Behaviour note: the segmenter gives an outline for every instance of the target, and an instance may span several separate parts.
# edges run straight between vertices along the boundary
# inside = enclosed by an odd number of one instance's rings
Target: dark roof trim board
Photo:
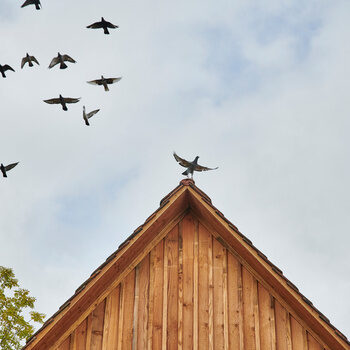
[[[106,280],[119,276],[113,285],[134,267],[137,260],[127,257],[130,249],[140,256],[150,248],[150,244],[166,233],[171,225],[179,221],[189,209],[203,222],[210,218],[209,223],[214,231],[218,232],[221,243],[233,250],[239,250],[238,255],[243,254],[243,258],[249,266],[256,267],[272,280],[279,289],[279,295],[293,301],[297,307],[295,311],[305,317],[311,325],[313,331],[316,325],[316,334],[321,333],[321,340],[332,350],[350,349],[348,340],[340,331],[336,329],[322,313],[318,311],[308,299],[300,293],[297,287],[285,277],[280,269],[269,261],[267,257],[256,248],[249,239],[242,234],[218,209],[213,206],[210,198],[194,184],[193,179],[186,179],[181,181],[179,185],[161,200],[159,208],[147,218],[143,225],[139,226],[91,275],[86,281],[79,286],[74,295],[65,302],[56,313],[47,320],[42,327],[28,341],[24,349],[44,350],[51,346],[50,340],[55,340],[55,345],[63,337],[69,334],[70,328],[66,329],[62,323],[74,320],[73,316],[78,315],[80,320],[84,315],[83,309],[90,310],[99,300],[103,298],[111,287],[106,284]],[[323,330],[329,333],[325,338]],[[103,289],[107,285],[107,290]]]

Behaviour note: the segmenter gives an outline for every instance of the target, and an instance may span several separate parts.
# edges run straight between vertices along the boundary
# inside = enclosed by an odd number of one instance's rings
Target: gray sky
[[[348,316],[350,312],[349,205],[350,190],[349,139],[350,121],[349,117],[350,5],[348,1],[265,1],[263,5],[256,1],[130,1],[126,2],[81,0],[42,1],[43,9],[37,12],[33,7],[20,8],[21,1],[0,0],[1,64],[11,64],[17,73],[8,72],[6,79],[0,79],[1,106],[0,125],[0,161],[4,163],[21,162],[0,184],[0,264],[13,268],[22,285],[37,297],[37,310],[50,316],[109,254],[157,207],[160,199],[179,183],[182,170],[172,157],[172,150],[188,160],[200,155],[200,164],[220,167],[217,171],[196,175],[196,184],[212,198],[214,204],[254,242],[342,332],[350,336]],[[97,30],[89,30],[84,27],[102,16],[121,27],[108,36]],[[68,106],[68,112],[63,112],[60,106],[44,104],[42,100],[60,95],[83,98],[79,104]],[[102,74],[108,77],[123,76],[106,94],[102,88],[86,84],[87,80],[97,79]],[[46,68],[58,51],[77,60],[65,70]],[[40,67],[20,69],[20,61],[27,51],[40,61]],[[102,108],[91,121],[91,127],[86,127],[82,119],[82,104],[89,109]]]

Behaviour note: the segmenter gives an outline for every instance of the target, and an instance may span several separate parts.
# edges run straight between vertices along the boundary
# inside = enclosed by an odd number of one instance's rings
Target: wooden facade
[[[185,349],[290,350],[323,350],[350,349],[346,339],[318,316],[320,327],[316,327],[309,304],[302,305],[311,315],[302,312],[295,306],[298,301],[291,302],[286,292],[276,287],[267,277],[250,264],[240,251],[239,247],[231,244],[220,233],[197,206],[211,203],[197,191],[201,199],[195,204],[188,191],[195,191],[185,183],[178,192],[170,196],[173,200],[170,207],[187,191],[182,201],[178,203],[183,210],[171,214],[165,221],[159,216],[161,223],[148,242],[137,249],[132,248],[147,230],[136,234],[101,270],[102,274],[114,266],[114,275],[106,285],[101,282],[102,278],[89,282],[76,294],[76,299],[88,299],[88,290],[84,293],[84,289],[93,289],[93,285],[102,284],[101,289],[95,288],[95,297],[85,303],[85,309],[75,310],[74,300],[33,338],[26,349],[82,350]],[[134,260],[123,269],[118,270],[115,263],[123,258],[127,261],[127,252],[134,253]],[[295,288],[285,283],[287,291],[298,294]],[[147,222],[149,229],[155,222],[157,214]],[[257,263],[261,263],[259,254],[255,251]],[[218,222],[223,218],[219,212]],[[244,242],[245,237],[237,236]],[[72,320],[63,322],[64,318]]]

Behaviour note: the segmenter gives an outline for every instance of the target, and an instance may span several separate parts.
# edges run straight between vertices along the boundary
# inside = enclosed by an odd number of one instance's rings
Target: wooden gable
[[[330,324],[328,320],[303,297],[292,283],[244,236],[213,207],[209,198],[195,186],[192,180],[186,180],[161,201],[160,209],[150,216],[120,248],[99,268],[92,275],[32,339],[28,342],[26,349],[84,350],[155,349],[237,349],[326,350],[350,349],[350,345],[344,336]]]

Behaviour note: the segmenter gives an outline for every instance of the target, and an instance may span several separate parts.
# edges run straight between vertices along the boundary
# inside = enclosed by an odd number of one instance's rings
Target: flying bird
[[[0,73],[1,73],[3,78],[6,78],[5,71],[10,70],[14,72],[16,71],[10,66],[6,64],[5,65],[1,65],[0,63]]]
[[[54,57],[51,62],[48,68],[52,68],[56,65],[60,63],[60,69],[66,69],[67,67],[67,65],[63,62],[67,61],[72,63],[76,63],[76,61],[74,59],[67,55],[66,54],[62,55],[58,52],[58,53],[57,57]]]
[[[113,23],[106,21],[102,16],[101,21],[97,22],[94,23],[86,27],[89,28],[94,29],[98,29],[103,28],[104,30],[104,34],[110,34],[108,30],[108,28],[114,29],[116,28],[120,28],[116,25],[112,24]]]
[[[182,166],[186,168],[187,168],[185,172],[182,173],[182,175],[189,176],[189,174],[191,174],[191,178],[193,178],[193,172],[195,171],[199,171],[199,172],[203,171],[214,170],[218,169],[218,167],[214,168],[210,168],[202,166],[197,163],[199,158],[199,156],[195,156],[197,157],[191,162],[188,161],[180,157],[174,152],[173,154],[176,161]]]
[[[66,105],[66,104],[75,103],[79,102],[80,98],[74,98],[62,97],[62,95],[59,95],[59,98],[54,98],[46,100],[42,100],[45,102],[49,104],[61,104],[64,111],[67,111],[68,109]]]
[[[100,111],[100,109],[97,109],[92,111],[88,113],[86,113],[86,110],[84,105],[83,108],[83,118],[85,122],[85,123],[88,127],[90,125],[88,119],[89,119],[94,115]]]
[[[15,167],[19,162],[15,162],[17,163],[8,164],[10,165],[4,166],[1,162],[0,169],[2,173],[3,177],[7,177],[7,171],[8,171]]]
[[[35,57],[34,56],[30,56],[27,52],[26,55],[23,59],[22,57],[21,65],[21,69],[23,69],[24,66],[27,62],[29,66],[29,67],[33,67],[33,62],[34,62],[39,65],[39,63]]]
[[[102,75],[100,79],[89,81],[87,83],[95,85],[103,85],[105,91],[109,91],[108,84],[112,84],[121,80],[122,78],[123,77],[113,78],[104,78]]]
[[[22,4],[21,8],[22,6],[22,8],[29,5],[35,5],[35,8],[38,10],[40,10],[40,6],[41,6],[40,0],[27,0]]]

